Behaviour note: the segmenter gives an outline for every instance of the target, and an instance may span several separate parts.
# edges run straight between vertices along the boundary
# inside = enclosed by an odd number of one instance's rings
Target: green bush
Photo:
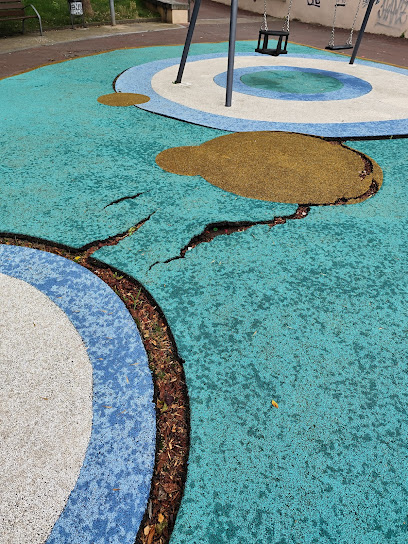
[[[39,12],[41,16],[44,29],[51,29],[70,25],[70,20],[69,9],[67,0],[30,0]],[[118,20],[136,19],[157,16],[145,8],[143,0],[114,0],[116,19]],[[105,23],[111,20],[110,15],[109,0],[90,0],[95,14],[91,17],[85,17],[86,22]],[[0,35],[6,35],[21,31],[21,22],[0,22]],[[26,27],[27,31],[35,31],[38,27],[38,23],[35,19],[26,21]],[[75,21],[81,22],[81,18],[76,16]],[[27,13],[32,12],[28,8]]]

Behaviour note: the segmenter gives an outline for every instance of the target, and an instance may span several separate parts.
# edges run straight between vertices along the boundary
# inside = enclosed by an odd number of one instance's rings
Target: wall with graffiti
[[[291,17],[309,23],[316,23],[331,27],[334,20],[336,28],[353,28],[358,31],[364,16],[368,2],[368,0],[292,0],[291,11]],[[373,33],[408,38],[408,0],[377,0],[373,8],[366,31]],[[286,17],[291,0],[266,0],[267,14],[271,16],[282,18]],[[264,0],[239,0],[239,7],[257,13],[264,13]],[[230,4],[230,0],[215,0],[221,3]]]

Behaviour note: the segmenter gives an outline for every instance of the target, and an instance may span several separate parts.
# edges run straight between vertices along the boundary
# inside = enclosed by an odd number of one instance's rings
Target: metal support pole
[[[355,45],[351,56],[349,64],[353,64],[359,48],[365,29],[372,10],[375,0],[370,0],[368,5],[366,11]]]
[[[110,8],[111,21],[111,25],[114,26],[116,25],[115,12],[114,4],[114,0],[109,0]]]
[[[188,30],[183,51],[181,60],[177,76],[175,83],[181,83],[182,78],[189,50],[191,43],[194,30],[201,2],[201,0],[195,0],[192,14],[191,19]]]
[[[230,27],[229,39],[228,62],[227,75],[226,98],[226,107],[230,107],[232,100],[233,77],[234,67],[235,46],[236,38],[237,15],[238,11],[238,0],[231,0]]]

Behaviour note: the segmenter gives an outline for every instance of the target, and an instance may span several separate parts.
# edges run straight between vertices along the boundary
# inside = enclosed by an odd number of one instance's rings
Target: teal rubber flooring
[[[170,544],[406,544],[408,537],[408,502],[407,243],[406,200],[408,139],[345,142],[375,159],[384,171],[384,184],[376,195],[360,205],[313,207],[307,217],[270,228],[264,224],[200,244],[176,260],[184,246],[210,223],[225,221],[264,221],[294,213],[297,206],[253,200],[222,191],[199,177],[180,176],[163,171],[155,163],[156,154],[171,146],[195,145],[226,133],[182,122],[134,108],[114,108],[97,103],[97,98],[112,91],[112,82],[119,73],[137,64],[180,55],[180,47],[159,47],[111,52],[41,68],[0,82],[1,147],[5,158],[1,165],[0,232],[36,237],[78,248],[126,231],[146,219],[146,223],[115,246],[102,248],[93,256],[141,281],[164,311],[184,363],[191,410],[191,445],[186,488]],[[225,44],[193,45],[192,55],[225,51]],[[294,45],[292,52],[314,54],[314,50]],[[236,44],[239,51],[253,50],[253,43]]]

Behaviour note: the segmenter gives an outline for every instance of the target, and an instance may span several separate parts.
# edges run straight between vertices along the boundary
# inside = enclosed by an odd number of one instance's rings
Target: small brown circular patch
[[[318,137],[292,133],[262,131],[228,134],[208,141],[200,145],[167,149],[156,156],[156,163],[166,171],[182,175],[200,175],[210,183],[232,193],[255,199],[285,203],[319,205],[341,202],[348,203],[355,203],[368,198],[374,179],[378,188],[382,182],[382,170],[376,163],[364,155],[343,145],[336,145]]]
[[[97,100],[101,103],[105,105],[114,106],[128,106],[140,104],[148,102],[150,99],[148,96],[140,94],[132,93],[118,93],[113,93],[100,96]]]

